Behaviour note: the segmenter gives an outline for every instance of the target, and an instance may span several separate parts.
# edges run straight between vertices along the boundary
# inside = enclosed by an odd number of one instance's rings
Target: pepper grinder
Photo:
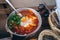
[[[39,5],[38,9],[42,17],[48,17],[49,16],[49,12],[47,8],[46,8],[44,4],[39,4]]]
[[[51,28],[47,26],[49,26],[48,21],[49,12],[45,5],[43,4],[39,4],[39,5],[38,9],[40,14],[42,18],[42,30],[46,29],[50,29]]]

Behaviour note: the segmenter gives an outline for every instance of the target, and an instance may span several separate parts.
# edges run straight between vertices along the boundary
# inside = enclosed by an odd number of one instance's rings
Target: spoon
[[[22,14],[18,12],[10,2],[9,0],[5,0],[14,10],[17,14],[18,15],[22,17]]]

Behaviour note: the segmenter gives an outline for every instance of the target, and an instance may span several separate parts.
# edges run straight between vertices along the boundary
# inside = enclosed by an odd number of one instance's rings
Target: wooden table
[[[3,23],[2,25],[5,24],[7,18],[7,15],[4,14],[4,15],[1,15],[0,18],[1,20],[0,20],[0,24]],[[38,38],[37,37],[38,35],[37,34],[33,37],[30,38],[30,40],[37,40]],[[49,9],[53,9],[55,6],[48,6]],[[36,6],[36,7],[29,7],[35,9],[35,10],[38,10],[38,7]],[[3,18],[1,16],[3,16]],[[4,16],[6,16],[4,17]],[[5,19],[3,20],[3,19]],[[5,28],[3,27],[3,28]],[[5,20],[5,21],[4,20]],[[4,22],[4,23],[3,22]],[[5,25],[4,25],[5,26]],[[40,32],[40,31],[39,31]]]

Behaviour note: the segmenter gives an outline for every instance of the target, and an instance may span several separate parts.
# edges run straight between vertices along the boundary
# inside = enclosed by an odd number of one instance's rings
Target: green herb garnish
[[[9,28],[13,27],[11,26],[20,25],[21,23],[21,18],[23,17],[18,16],[16,13],[10,17],[9,20]]]

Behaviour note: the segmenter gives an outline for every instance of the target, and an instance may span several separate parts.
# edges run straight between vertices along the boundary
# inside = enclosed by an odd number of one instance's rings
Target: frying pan
[[[38,18],[39,22],[38,23],[38,27],[32,32],[28,34],[24,34],[24,35],[13,33],[8,27],[8,20],[14,13],[15,15],[15,11],[11,12],[11,13],[8,17],[6,21],[6,27],[5,27],[7,32],[8,32],[13,35],[13,34],[19,36],[26,36],[27,37],[33,35],[40,29],[42,22],[41,15],[35,10],[31,8],[20,8],[16,10],[20,11],[23,10],[27,10],[27,9],[32,11]]]

